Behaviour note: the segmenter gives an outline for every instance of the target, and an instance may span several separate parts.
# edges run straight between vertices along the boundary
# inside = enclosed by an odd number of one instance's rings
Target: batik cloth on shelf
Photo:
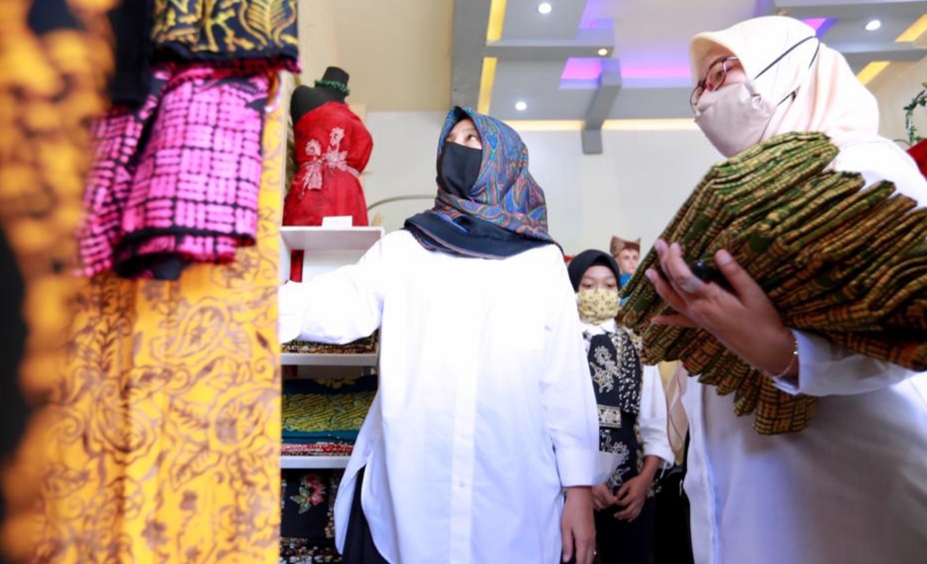
[[[376,352],[377,338],[376,334],[342,345],[338,345],[309,341],[294,340],[281,345],[282,352],[287,353],[312,354],[371,354]]]
[[[65,484],[45,451],[54,439],[46,435],[53,420],[46,401],[53,390],[63,387],[63,368],[67,348],[63,344],[70,319],[69,306],[79,288],[65,267],[76,251],[73,235],[81,213],[82,182],[90,162],[87,150],[90,142],[89,123],[106,110],[105,84],[114,62],[108,43],[110,32],[105,11],[113,2],[85,2],[5,0],[0,4],[0,100],[0,247],[2,282],[0,365],[0,446],[0,521],[0,562],[50,562],[36,558],[36,546],[41,536],[41,513],[48,502],[40,498],[40,488],[50,483]],[[65,562],[70,545],[59,541],[58,562]],[[68,530],[73,523],[62,520],[55,523],[55,531]],[[70,501],[70,491],[67,486],[58,497]]]
[[[297,0],[225,0],[218,2],[211,0],[155,0],[152,40],[161,57],[169,57],[176,60],[194,60],[223,61],[249,59],[261,59],[291,72],[299,72],[297,25]]]
[[[254,245],[262,162],[261,137],[266,102],[273,68],[258,60],[219,65],[162,63],[153,70],[150,94],[140,108],[116,107],[94,126],[95,150],[85,198],[87,217],[79,235],[82,272],[89,277],[112,267],[120,276],[176,280],[188,262],[227,263],[234,260],[237,247]]]
[[[885,181],[865,188],[861,175],[826,171],[839,150],[821,133],[791,133],[773,138],[712,168],[660,237],[682,244],[687,260],[710,260],[718,249],[727,249],[767,293],[788,327],[815,333],[849,350],[915,370],[927,370],[927,209],[916,209],[916,201],[896,193],[893,185]],[[810,423],[815,407],[815,397],[789,395],[773,387],[770,379],[746,364],[705,331],[649,324],[652,316],[671,311],[643,275],[650,267],[659,268],[655,251],[649,252],[626,290],[629,300],[624,309],[624,323],[642,335],[646,364],[680,359],[690,374],[700,375],[700,382],[715,386],[721,394],[735,393],[735,411],[740,415],[755,412],[754,428],[763,435],[799,431]]]
[[[343,559],[334,546],[321,545],[308,540],[292,537],[281,538],[279,564],[339,564],[343,562]]]
[[[361,377],[354,379],[337,378],[324,379],[285,380],[283,386],[282,413],[282,434],[284,443],[312,443],[353,442],[356,437],[376,393],[376,377]]]
[[[281,537],[303,539],[325,546],[332,546],[334,541],[334,505],[343,470],[315,469],[317,470],[282,470],[281,487]]]
[[[281,454],[284,456],[351,456],[354,447],[353,443],[347,442],[320,442],[308,444],[286,443],[281,445]]]

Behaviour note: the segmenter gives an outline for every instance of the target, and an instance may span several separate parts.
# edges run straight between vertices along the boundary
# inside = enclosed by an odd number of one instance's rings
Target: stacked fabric
[[[281,345],[281,349],[283,353],[319,354],[371,354],[376,352],[377,338],[376,334],[342,345],[338,345],[308,341],[294,340]]]
[[[791,133],[771,139],[712,168],[661,235],[664,240],[680,243],[688,260],[710,260],[717,250],[727,249],[768,294],[788,327],[815,333],[850,350],[916,370],[927,370],[927,214],[911,199],[895,193],[892,183],[882,182],[865,188],[861,175],[826,170],[838,151],[825,135],[817,133]],[[650,325],[651,317],[672,311],[643,277],[647,268],[659,268],[658,258],[653,250],[646,257],[625,292],[624,322],[644,338],[644,357],[647,364],[680,359],[688,371],[723,394],[734,393],[736,414],[755,413],[754,428],[763,435],[799,431],[810,423],[817,400],[807,396],[791,396],[774,388],[768,378],[725,349],[715,338],[702,330]]]
[[[349,454],[376,393],[376,377],[361,377],[354,379],[321,379],[285,380],[283,386],[282,411],[283,455],[300,455],[339,456]]]

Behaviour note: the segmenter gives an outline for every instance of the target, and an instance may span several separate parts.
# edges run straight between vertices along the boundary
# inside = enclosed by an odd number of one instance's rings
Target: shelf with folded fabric
[[[349,456],[281,456],[281,469],[344,469],[350,458]]]
[[[338,345],[296,340],[281,345],[281,362],[282,366],[357,367],[376,367],[378,359],[378,333],[344,345]]]

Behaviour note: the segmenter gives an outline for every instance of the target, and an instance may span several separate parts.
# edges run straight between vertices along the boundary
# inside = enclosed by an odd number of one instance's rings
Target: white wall
[[[904,113],[903,108],[920,92],[924,89],[922,83],[927,82],[927,57],[923,57],[918,63],[893,63],[881,73],[868,85],[870,90],[876,97],[879,103],[880,115],[880,134],[891,139],[907,139],[904,123]],[[927,137],[927,108],[917,108],[914,114],[914,122],[921,137]]]
[[[531,172],[546,192],[551,232],[567,253],[573,254],[588,248],[607,249],[613,233],[628,238],[642,237],[644,246],[650,246],[710,166],[722,158],[697,130],[681,131],[603,131],[604,151],[603,155],[582,155],[579,131],[526,131],[521,134],[529,149]],[[371,160],[363,179],[368,205],[388,197],[412,194],[434,195],[435,191],[435,159],[437,140],[445,113],[399,113],[369,112],[366,120],[375,142]],[[430,200],[421,200],[386,204],[371,211],[371,220],[377,212],[383,213],[383,224],[388,232],[401,227],[405,218],[433,206]]]

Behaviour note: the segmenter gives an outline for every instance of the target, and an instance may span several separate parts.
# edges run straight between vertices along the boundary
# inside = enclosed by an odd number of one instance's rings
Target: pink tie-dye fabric
[[[197,262],[221,263],[233,261],[238,246],[253,245],[257,223],[257,205],[262,165],[261,136],[270,80],[270,67],[258,61],[245,61],[238,64],[217,66],[203,63],[158,65],[154,71],[151,93],[139,109],[115,108],[94,126],[95,154],[85,196],[86,219],[79,235],[82,274],[90,276],[112,267],[121,276],[136,277],[176,278],[180,268],[166,269],[164,265]]]

